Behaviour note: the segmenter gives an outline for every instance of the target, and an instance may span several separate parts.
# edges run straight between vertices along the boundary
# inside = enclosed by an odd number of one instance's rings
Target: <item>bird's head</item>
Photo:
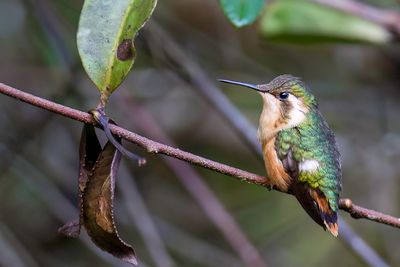
[[[313,95],[308,91],[303,83],[299,78],[285,74],[277,77],[267,84],[256,85],[252,84],[220,79],[219,81],[222,82],[246,87],[258,91],[262,96],[265,108],[278,114],[282,118],[284,123],[288,127],[294,126],[300,123],[304,118],[306,113],[312,109],[317,107],[316,101]]]

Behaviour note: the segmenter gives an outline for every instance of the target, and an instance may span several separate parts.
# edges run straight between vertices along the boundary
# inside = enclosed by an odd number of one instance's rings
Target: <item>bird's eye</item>
[[[284,100],[285,100],[289,97],[289,93],[287,92],[281,92],[279,95],[279,99]]]

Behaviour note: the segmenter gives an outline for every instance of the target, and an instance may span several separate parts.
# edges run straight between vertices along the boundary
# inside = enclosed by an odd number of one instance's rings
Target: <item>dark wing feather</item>
[[[325,229],[327,229],[335,236],[339,235],[338,234],[337,216],[336,212],[332,211],[326,198],[323,192],[318,189],[313,189],[307,184],[298,180],[298,176],[299,172],[298,163],[293,157],[292,149],[289,149],[285,157],[282,158],[282,163],[285,169],[293,179],[293,182],[289,188],[289,192],[293,194],[306,212],[314,221]]]

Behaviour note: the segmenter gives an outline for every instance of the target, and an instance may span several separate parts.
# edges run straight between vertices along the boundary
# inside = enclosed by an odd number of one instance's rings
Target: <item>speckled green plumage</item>
[[[299,181],[307,183],[312,188],[317,188],[321,190],[328,200],[332,210],[336,212],[338,209],[338,201],[341,184],[341,177],[339,157],[339,153],[337,150],[333,134],[318,110],[313,98],[308,92],[303,90],[301,94],[307,94],[306,99],[310,101],[309,105],[310,111],[307,113],[306,120],[296,127],[283,130],[278,133],[276,140],[276,148],[279,156],[282,160],[288,156],[290,150],[293,158],[297,163],[307,160],[317,160],[321,166],[314,172],[299,172],[297,177]]]

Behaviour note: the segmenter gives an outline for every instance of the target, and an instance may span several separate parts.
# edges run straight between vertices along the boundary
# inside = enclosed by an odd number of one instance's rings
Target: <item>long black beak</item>
[[[229,80],[222,79],[218,79],[219,83],[220,82],[231,84],[247,87],[260,92],[266,92],[265,90],[261,90],[259,85],[257,85],[241,82]]]

